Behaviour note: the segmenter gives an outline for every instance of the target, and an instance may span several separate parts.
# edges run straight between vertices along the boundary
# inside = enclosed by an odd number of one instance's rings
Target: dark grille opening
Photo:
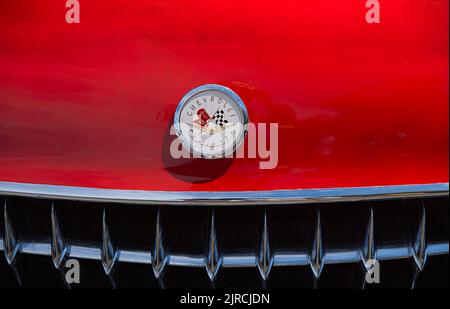
[[[27,288],[66,288],[64,261],[70,258],[79,259],[81,266],[81,283],[69,287],[78,288],[258,288],[448,288],[448,197],[359,202],[280,206],[144,206],[35,199],[14,197],[0,197],[3,206],[0,217],[0,288],[22,287]],[[375,258],[381,262],[381,284],[365,285],[364,259]]]

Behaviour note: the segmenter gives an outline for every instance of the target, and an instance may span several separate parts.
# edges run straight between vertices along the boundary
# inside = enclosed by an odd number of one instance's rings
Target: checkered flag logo
[[[222,110],[217,110],[215,114],[214,114],[212,118],[218,126],[219,125],[222,129],[224,126],[224,125],[228,123],[228,120],[224,120],[224,111]]]

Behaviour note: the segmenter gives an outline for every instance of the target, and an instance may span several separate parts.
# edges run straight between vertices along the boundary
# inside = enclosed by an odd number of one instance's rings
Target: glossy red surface
[[[449,1],[381,1],[381,24],[366,24],[364,0],[246,1],[183,1],[97,0],[81,1],[81,23],[77,25],[66,24],[64,0],[1,0],[0,5],[0,181],[6,181],[114,188],[160,190],[264,190],[410,184],[448,182],[449,144]],[[278,122],[280,126],[279,164],[275,170],[259,170],[259,159],[236,159],[232,161],[173,161],[168,158],[168,131],[177,104],[185,93],[194,87],[209,83],[218,83],[232,88],[245,102],[252,122]]]

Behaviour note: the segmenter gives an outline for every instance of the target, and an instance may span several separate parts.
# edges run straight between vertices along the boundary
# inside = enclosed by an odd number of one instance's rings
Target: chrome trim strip
[[[350,249],[348,250],[332,251],[325,253],[325,264],[357,263],[361,261],[361,254],[360,250]],[[293,253],[285,252],[274,255],[274,266],[308,266],[310,258],[306,252],[297,252]],[[247,253],[240,255],[227,255],[223,256],[223,267],[227,268],[248,267],[257,267],[257,256]],[[401,246],[397,247],[382,247],[377,250],[377,259],[382,260],[403,259],[412,258],[412,254],[410,248],[406,246]],[[70,258],[74,258],[101,261],[101,249],[87,245],[77,244],[70,247]],[[120,250],[118,261],[125,263],[151,264],[151,255],[150,251]],[[169,265],[183,267],[205,267],[205,258],[201,256],[175,255],[169,255]],[[20,253],[25,254],[45,256],[51,256],[51,247],[50,243],[32,242],[22,242]],[[443,242],[441,243],[432,243],[428,245],[428,252],[429,256],[449,254],[449,243]],[[3,240],[0,238],[0,251],[3,251]]]
[[[385,186],[318,189],[283,190],[263,191],[191,192],[169,191],[152,191],[134,190],[104,189],[68,186],[33,184],[9,182],[0,182],[0,195],[9,196],[18,196],[59,200],[69,200],[132,204],[185,205],[205,206],[226,205],[255,205],[296,204],[351,201],[380,200],[402,198],[449,196],[449,183]]]

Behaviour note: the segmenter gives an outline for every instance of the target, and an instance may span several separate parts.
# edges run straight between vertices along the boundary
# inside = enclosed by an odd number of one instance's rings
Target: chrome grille
[[[47,282],[50,275],[58,277],[54,280],[62,283],[63,262],[70,257],[83,260],[82,268],[90,285],[120,287],[134,285],[141,287],[177,287],[183,281],[190,288],[194,283],[202,287],[271,287],[341,287],[349,277],[355,283],[350,287],[364,287],[365,261],[375,259],[382,261],[382,277],[391,268],[389,273],[396,281],[403,281],[401,287],[417,287],[435,263],[443,278],[448,276],[448,197],[438,197],[371,201],[272,206],[221,206],[217,207],[137,205],[128,205],[11,197],[1,198],[3,208],[0,224],[0,248],[5,258],[0,264],[0,278],[2,273],[5,282],[0,281],[0,286],[32,286],[34,272],[43,273],[41,285]],[[26,265],[37,261],[46,266],[31,267]]]

